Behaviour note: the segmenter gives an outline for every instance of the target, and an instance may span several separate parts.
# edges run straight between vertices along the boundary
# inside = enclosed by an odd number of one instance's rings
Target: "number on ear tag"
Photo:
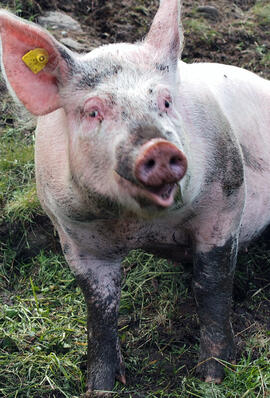
[[[35,49],[30,51],[25,54],[22,58],[23,61],[29,68],[34,74],[36,74],[42,70],[45,67],[49,60],[49,56],[48,51],[42,48],[37,48]]]

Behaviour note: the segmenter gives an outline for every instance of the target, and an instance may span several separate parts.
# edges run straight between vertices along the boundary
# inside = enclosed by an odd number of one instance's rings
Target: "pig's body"
[[[219,106],[224,116],[228,121],[240,145],[244,165],[246,189],[246,196],[239,238],[239,244],[246,243],[260,232],[270,221],[270,186],[269,182],[270,164],[270,131],[270,82],[248,71],[235,67],[217,64],[196,64],[188,65],[182,62],[179,66],[179,91],[183,105],[181,112],[182,119],[189,132],[190,140],[195,140],[199,135],[204,145],[207,140],[207,124],[202,124],[199,103],[206,108]],[[87,247],[91,247],[91,230],[96,228],[96,222],[100,225],[102,249],[113,251],[116,246],[121,254],[136,248],[141,248],[162,254],[166,257],[172,257],[181,261],[182,257],[178,257],[179,246],[183,246],[183,254],[191,250],[192,242],[189,236],[196,225],[193,221],[194,199],[200,196],[202,176],[201,171],[207,170],[205,163],[201,168],[197,192],[183,192],[185,206],[177,206],[151,218],[139,217],[122,209],[115,212],[111,208],[108,215],[106,207],[95,214],[89,213],[89,205],[82,197],[79,201],[78,192],[71,192],[70,174],[68,156],[68,136],[65,112],[61,109],[39,118],[37,132],[37,153],[36,158],[38,183],[43,186],[42,177],[45,173],[46,189],[41,196],[49,208],[61,223],[63,213],[71,219],[64,219],[69,223],[75,220],[74,228],[80,236],[82,231],[79,221],[86,225],[84,237]],[[199,157],[202,147],[194,148],[194,156]],[[98,221],[92,222],[92,216],[97,217]],[[194,104],[196,108],[196,120],[194,116],[195,112]],[[50,149],[48,153],[48,142],[50,142]],[[200,99],[195,98],[200,92]],[[209,97],[213,98],[209,104]],[[207,150],[211,153],[211,146]]]
[[[38,194],[42,204],[58,231],[65,256],[75,274],[85,296],[88,309],[88,391],[113,388],[115,377],[125,382],[124,369],[117,332],[117,323],[121,275],[121,260],[131,249],[142,248],[168,258],[181,261],[187,257],[193,257],[194,269],[193,287],[201,326],[201,340],[200,371],[206,381],[220,382],[223,376],[223,366],[212,358],[220,358],[228,361],[234,359],[234,347],[230,316],[232,288],[238,245],[247,242],[267,225],[270,219],[270,188],[269,184],[270,148],[270,83],[242,69],[216,64],[202,64],[186,65],[178,60],[181,50],[181,32],[178,25],[179,3],[175,0],[163,0],[149,32],[143,44],[118,44],[101,47],[84,56],[73,54],[36,26],[26,24],[4,12],[0,16],[4,68],[8,82],[16,95],[31,112],[39,116],[36,143],[36,163]],[[38,74],[34,74],[32,68],[23,64],[20,58],[33,49],[37,53],[48,55],[48,60]]]

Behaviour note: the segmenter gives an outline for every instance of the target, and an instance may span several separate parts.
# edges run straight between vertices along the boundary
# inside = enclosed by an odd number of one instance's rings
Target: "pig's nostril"
[[[154,159],[149,159],[146,163],[145,165],[148,170],[153,169],[156,163]]]
[[[181,160],[179,159],[180,158],[175,156],[171,158],[169,162],[171,166],[174,166],[179,164]]]

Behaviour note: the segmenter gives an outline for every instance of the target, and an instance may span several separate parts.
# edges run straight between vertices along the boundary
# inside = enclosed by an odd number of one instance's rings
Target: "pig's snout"
[[[153,139],[143,145],[137,157],[135,165],[135,177],[143,186],[150,188],[156,188],[168,184],[173,184],[182,179],[185,174],[187,167],[187,161],[185,156],[174,144],[162,139]]]
[[[182,179],[186,172],[187,168],[187,160],[184,154],[173,144],[163,139],[152,139],[143,145],[140,150],[135,162],[134,175],[137,180],[143,187],[143,196],[149,199],[156,204],[162,207],[168,207],[173,204],[177,186],[177,182]]]

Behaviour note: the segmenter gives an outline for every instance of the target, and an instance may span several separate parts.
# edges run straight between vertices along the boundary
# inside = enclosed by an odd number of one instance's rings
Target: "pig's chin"
[[[117,181],[121,188],[133,198],[137,201],[140,206],[144,208],[151,206],[151,205],[160,208],[167,208],[173,205],[174,201],[175,194],[177,189],[177,183],[169,183],[154,187],[152,186],[140,186],[128,180],[116,173]]]

